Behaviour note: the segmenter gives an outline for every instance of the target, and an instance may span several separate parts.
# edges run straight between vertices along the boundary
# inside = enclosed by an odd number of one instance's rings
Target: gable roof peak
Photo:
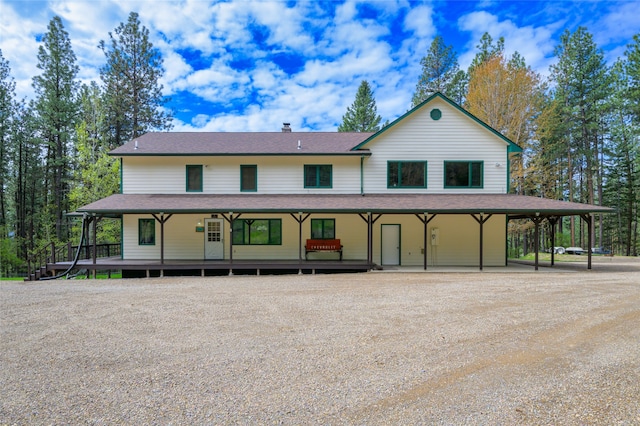
[[[439,91],[434,93],[389,124],[385,126],[358,145],[352,149],[354,150],[361,149],[368,143],[373,140],[386,131],[399,123],[437,98],[442,100],[474,121],[481,125],[507,143],[509,152],[522,152],[522,148],[501,133],[484,122],[454,101]]]

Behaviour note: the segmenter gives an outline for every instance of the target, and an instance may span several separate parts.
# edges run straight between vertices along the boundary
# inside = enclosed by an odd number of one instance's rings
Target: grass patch
[[[122,274],[119,270],[118,272],[112,272],[110,278],[106,272],[100,272],[96,275],[96,279],[118,279],[122,278]],[[78,280],[80,280],[93,279],[93,275],[91,271],[88,279],[86,273],[80,274],[74,277],[73,279]]]
[[[555,254],[554,260],[557,262],[587,262],[587,254],[582,255],[564,254]],[[512,258],[512,260],[520,260],[535,261],[535,253],[530,253],[524,256],[517,258]],[[544,252],[539,252],[538,257],[539,261],[551,261],[551,254]]]
[[[25,276],[13,277],[0,277],[0,281],[23,281],[26,276],[25,274]]]

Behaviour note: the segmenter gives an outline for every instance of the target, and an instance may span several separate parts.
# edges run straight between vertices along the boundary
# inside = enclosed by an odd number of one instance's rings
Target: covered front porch
[[[319,271],[360,270],[364,271],[378,268],[385,263],[384,252],[389,245],[381,224],[405,223],[403,235],[407,241],[396,243],[407,247],[407,262],[397,262],[398,266],[421,266],[424,271],[431,266],[445,266],[434,261],[434,254],[445,249],[433,227],[461,231],[446,240],[448,248],[466,252],[467,259],[457,266],[476,266],[480,271],[486,266],[507,266],[506,223],[511,218],[526,218],[532,220],[537,230],[544,219],[553,223],[563,216],[578,216],[584,220],[590,230],[593,226],[592,212],[610,212],[609,208],[539,198],[504,194],[412,194],[322,195],[300,194],[291,195],[137,194],[117,194],[79,209],[90,224],[104,217],[134,218],[136,225],[139,217],[153,218],[159,231],[153,252],[132,253],[131,247],[138,243],[138,234],[123,235],[124,239],[135,239],[135,243],[123,241],[123,252],[120,258],[82,260],[75,266],[89,270],[117,269],[147,276],[161,276],[187,270],[191,276],[226,272],[232,274],[242,270],[262,273],[277,271],[312,273]],[[175,241],[198,226],[193,221],[194,214],[200,217],[215,217],[227,224],[228,233],[234,228],[235,221],[271,215],[285,217],[299,229],[287,233],[287,240],[278,245],[262,247],[260,252],[245,250],[248,246],[235,246],[229,233],[226,251],[220,259],[207,261],[201,252],[187,253],[174,249],[166,251],[166,224],[187,221],[188,227],[174,226],[170,240]],[[307,231],[302,228],[308,218],[342,214],[350,219],[349,225],[342,228],[343,235],[350,234],[351,242],[344,260],[332,259],[307,259],[304,248]],[[59,272],[65,264],[57,261],[54,269]],[[95,232],[87,241],[96,245]],[[589,250],[587,269],[591,269],[591,254]],[[539,265],[537,259],[534,266],[537,271]],[[236,247],[241,248],[235,256]],[[491,255],[491,263],[486,262]]]

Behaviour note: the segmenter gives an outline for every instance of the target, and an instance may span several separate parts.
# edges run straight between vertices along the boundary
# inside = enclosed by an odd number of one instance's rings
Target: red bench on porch
[[[305,259],[307,259],[307,255],[311,252],[338,252],[341,260],[342,260],[342,250],[343,246],[341,244],[340,239],[307,239],[305,247]]]

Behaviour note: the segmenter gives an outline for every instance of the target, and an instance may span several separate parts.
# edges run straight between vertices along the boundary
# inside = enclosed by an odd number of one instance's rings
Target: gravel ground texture
[[[0,424],[235,424],[246,425],[281,424],[373,425],[380,424],[530,424],[541,425],[640,424],[640,260],[625,259],[618,268],[614,260],[592,271],[503,273],[367,273],[355,274],[160,278],[121,280],[66,280],[30,283],[0,281]]]

